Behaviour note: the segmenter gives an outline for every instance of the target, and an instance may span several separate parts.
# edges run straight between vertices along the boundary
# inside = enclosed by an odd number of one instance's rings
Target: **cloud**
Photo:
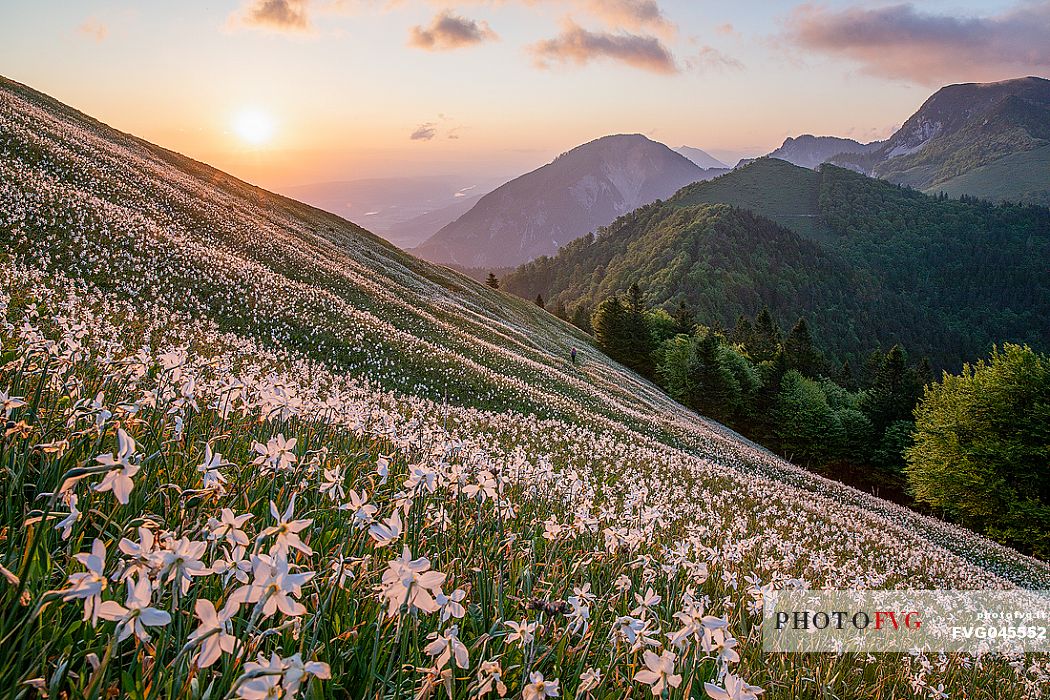
[[[231,17],[231,24],[250,26],[280,31],[295,32],[306,32],[310,30],[308,7],[309,0],[249,0],[240,13]]]
[[[859,63],[867,73],[935,86],[953,80],[993,80],[1050,70],[1050,1],[1040,0],[1033,2],[1023,2],[999,14],[981,17],[965,17],[922,12],[909,3],[874,8],[854,7],[838,10],[810,4],[797,7],[786,21],[787,39],[800,47],[850,59]]]
[[[409,138],[414,141],[428,141],[434,139],[437,133],[436,128],[436,124],[432,122],[428,122],[419,125],[411,134]]]
[[[550,68],[553,63],[584,65],[596,59],[608,59],[618,61],[637,68],[663,74],[671,74],[679,71],[672,55],[660,40],[652,36],[632,34],[624,32],[612,33],[588,31],[570,20],[565,20],[561,34],[552,39],[542,41],[529,47],[536,60],[537,65],[543,68]]]
[[[412,28],[409,41],[410,46],[426,50],[448,50],[477,44],[498,38],[486,22],[473,20],[454,15],[448,10],[435,16],[428,27],[416,26]]]
[[[728,55],[709,45],[703,45],[695,55],[686,60],[687,68],[701,70],[724,70],[728,69],[739,70],[744,68],[743,64],[738,60]]]
[[[636,30],[647,29],[665,33],[673,33],[676,27],[663,13],[657,0],[428,0],[432,4],[449,8],[466,4],[503,6],[518,5],[530,7],[554,6],[557,10],[584,14],[603,23],[607,28]],[[406,4],[408,0],[389,0],[388,7]]]
[[[614,28],[640,29],[647,28],[673,32],[674,26],[663,14],[659,6],[655,0],[576,0],[583,10],[602,20]]]
[[[97,42],[101,42],[105,40],[109,33],[108,26],[100,21],[93,17],[89,17],[76,29],[79,33],[92,39]]]

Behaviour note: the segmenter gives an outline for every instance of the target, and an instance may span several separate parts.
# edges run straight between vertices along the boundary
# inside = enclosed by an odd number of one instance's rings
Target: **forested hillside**
[[[730,328],[740,314],[753,315],[765,305],[783,325],[803,316],[808,317],[832,359],[858,361],[871,350],[900,344],[939,367],[954,367],[987,351],[993,342],[1028,342],[1038,347],[1050,346],[1050,330],[1043,321],[1050,313],[1050,282],[1045,262],[1050,254],[1050,210],[1033,206],[1003,205],[930,196],[826,164],[817,173],[773,159],[763,159],[715,180],[686,187],[669,200],[637,210],[604,229],[564,247],[556,257],[535,260],[502,279],[504,288],[530,300],[542,294],[549,308],[578,321],[586,319],[602,299],[638,283],[646,304],[673,310],[683,303],[703,322]]]

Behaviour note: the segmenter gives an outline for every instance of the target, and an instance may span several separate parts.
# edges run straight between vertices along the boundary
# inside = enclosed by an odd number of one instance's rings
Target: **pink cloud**
[[[231,23],[282,31],[293,32],[307,32],[310,28],[308,0],[249,0],[239,15],[231,16]]]
[[[427,50],[448,50],[477,44],[498,38],[486,22],[473,20],[454,15],[447,11],[436,15],[428,27],[416,26],[412,28],[409,41],[410,46]]]
[[[872,74],[930,85],[959,80],[994,80],[1050,70],[1050,2],[1045,1],[1025,2],[999,14],[981,17],[964,17],[924,12],[907,3],[873,8],[855,7],[839,10],[809,4],[798,7],[787,20],[787,39],[803,48],[849,59],[861,64],[864,70]]]
[[[97,42],[101,42],[105,40],[109,33],[108,26],[95,18],[91,17],[83,22],[78,28],[79,33]]]
[[[633,67],[661,74],[671,74],[679,71],[673,56],[660,40],[655,37],[624,32],[613,33],[589,31],[566,19],[561,33],[554,38],[540,42],[529,47],[540,67],[549,68],[555,63],[584,65],[594,60],[607,59],[624,63]]]

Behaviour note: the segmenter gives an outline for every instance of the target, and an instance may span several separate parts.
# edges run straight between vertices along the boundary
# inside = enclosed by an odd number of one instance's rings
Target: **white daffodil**
[[[260,539],[275,535],[276,539],[270,550],[270,555],[288,556],[289,549],[295,549],[307,555],[313,555],[313,550],[301,540],[298,534],[308,527],[314,521],[310,519],[293,520],[296,495],[293,493],[288,506],[283,513],[280,513],[275,503],[270,502],[270,513],[278,523],[265,529],[259,534]]]
[[[288,559],[281,556],[253,555],[252,560],[253,579],[251,583],[235,590],[230,596],[227,605],[256,604],[265,619],[279,611],[290,617],[297,617],[306,613],[306,608],[296,600],[302,593],[302,586],[313,578],[314,572],[291,573]]]
[[[464,617],[466,611],[462,603],[467,593],[461,589],[455,589],[450,596],[440,592],[434,597],[440,608],[440,617],[442,622],[445,622],[452,618],[458,619]]]
[[[430,561],[424,557],[414,559],[406,545],[401,556],[389,562],[381,582],[381,593],[388,603],[388,616],[395,616],[404,606],[409,612],[416,610],[428,613],[439,611],[439,607],[434,597],[438,594],[446,575],[430,569]]]
[[[572,596],[567,599],[570,609],[566,614],[569,624],[569,630],[574,633],[586,634],[589,628],[590,607],[584,600],[577,596]]]
[[[378,509],[375,505],[368,503],[369,495],[363,491],[360,495],[352,489],[348,493],[348,501],[339,506],[339,510],[344,510],[353,511],[353,523],[355,528],[360,528],[370,525],[374,520],[374,516]]]
[[[543,700],[549,697],[558,697],[560,693],[558,680],[545,680],[543,674],[535,671],[530,674],[530,682],[523,689],[522,696],[524,700]]]
[[[192,582],[193,577],[203,576],[211,573],[210,568],[201,560],[207,548],[207,543],[203,541],[195,541],[184,537],[177,539],[169,539],[158,553],[159,565],[158,580],[179,585],[182,594],[186,594]]]
[[[107,552],[104,544],[100,539],[95,539],[92,544],[91,554],[79,553],[75,555],[75,559],[85,567],[88,571],[70,574],[68,578],[69,588],[61,590],[63,601],[78,600],[84,600],[84,620],[91,622],[92,626],[96,626],[99,615],[99,607],[101,603],[101,594],[106,588],[108,583],[104,571]]]
[[[377,547],[381,547],[386,546],[398,540],[401,536],[403,526],[399,512],[395,511],[390,517],[385,519],[381,522],[376,522],[371,525],[369,529],[369,534],[375,541]]]
[[[251,513],[240,515],[235,515],[234,511],[228,508],[223,508],[218,519],[210,516],[208,522],[209,540],[223,539],[235,547],[247,547],[251,542],[243,529],[248,520],[254,517]]]
[[[511,629],[505,640],[507,644],[519,643],[523,648],[532,642],[534,638],[534,634],[537,628],[537,623],[525,621],[520,622],[512,621],[505,621],[505,625]]]
[[[430,644],[426,646],[424,651],[429,655],[435,657],[435,669],[441,669],[448,665],[450,660],[454,660],[457,667],[464,669],[469,668],[469,657],[467,647],[458,639],[458,625],[452,625],[442,633],[435,632],[428,635],[428,639],[432,640]]]
[[[389,477],[389,472],[390,462],[393,458],[393,455],[381,455],[378,456],[376,466],[376,472],[380,479],[379,482],[380,485],[386,484]]]
[[[706,681],[704,685],[705,692],[714,700],[757,700],[759,694],[765,692],[761,687],[750,685],[738,677],[732,674],[727,674],[723,680],[723,687]]]
[[[96,457],[96,462],[110,468],[101,481],[93,486],[94,490],[98,492],[112,491],[119,503],[126,505],[129,501],[130,494],[134,486],[133,477],[138,473],[140,466],[131,462],[135,454],[136,442],[121,428],[117,428],[118,450],[116,454],[107,454]]]
[[[219,470],[222,466],[228,466],[229,463],[223,460],[221,453],[213,453],[212,448],[210,443],[205,443],[205,453],[201,462],[197,467],[198,472],[202,473],[202,488],[209,490],[223,491],[226,478]]]
[[[577,696],[588,693],[594,690],[601,684],[602,679],[601,670],[593,667],[588,667],[580,676],[580,682],[577,688]]]
[[[200,620],[200,625],[188,636],[188,643],[200,645],[197,657],[197,664],[199,668],[206,668],[212,665],[224,654],[232,654],[238,642],[237,638],[231,633],[230,619],[236,614],[236,607],[226,606],[221,613],[217,612],[213,602],[204,598],[198,598],[194,608],[196,617]]]
[[[297,438],[285,439],[283,433],[268,439],[266,446],[257,442],[253,444],[253,449],[258,455],[252,462],[256,465],[268,469],[279,471],[288,469],[297,462],[298,458],[293,451],[297,443]]]
[[[54,529],[62,531],[62,539],[66,540],[70,537],[74,524],[79,521],[81,514],[77,507],[78,497],[75,493],[70,492],[63,495],[63,499],[69,509],[69,513],[58,523],[56,524]]]
[[[502,680],[502,670],[500,664],[495,661],[486,661],[481,663],[478,674],[477,684],[478,683],[477,697],[482,698],[494,691],[501,697],[505,696],[507,692],[507,687]]]
[[[345,490],[343,484],[343,475],[341,469],[337,468],[325,468],[323,471],[323,479],[320,485],[320,492],[325,495],[333,501],[338,501],[345,497]]]
[[[12,396],[6,391],[0,390],[0,408],[3,412],[5,420],[9,418],[15,409],[27,405],[23,397],[16,396]]]
[[[668,688],[678,688],[682,681],[682,676],[674,673],[674,666],[677,656],[672,652],[666,649],[660,656],[649,650],[645,650],[643,657],[645,668],[639,671],[634,677],[634,681],[648,685],[653,696],[659,696]]]
[[[118,641],[122,641],[133,634],[141,641],[148,642],[151,637],[145,628],[168,625],[172,619],[168,612],[152,607],[152,598],[153,588],[148,578],[141,577],[134,583],[129,579],[126,583],[128,591],[124,606],[114,601],[104,601],[99,608],[98,618],[117,622],[116,632]]]

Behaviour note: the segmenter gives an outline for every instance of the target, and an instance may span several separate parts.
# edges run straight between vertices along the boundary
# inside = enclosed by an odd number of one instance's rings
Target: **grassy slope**
[[[831,235],[819,219],[818,199],[820,187],[820,175],[816,172],[775,158],[760,158],[744,167],[730,172],[713,180],[685,187],[667,201],[676,205],[687,206],[704,203],[723,203],[755,211],[806,237],[821,240]],[[775,188],[769,185],[775,181]]]
[[[236,463],[249,465],[251,441],[281,431],[300,437],[304,446],[326,443],[355,479],[361,476],[360,450],[405,449],[396,477],[403,479],[408,459],[422,460],[428,448],[411,439],[448,429],[496,456],[496,469],[525,462],[581,473],[611,513],[609,526],[639,517],[634,496],[657,508],[668,524],[642,532],[645,552],[661,558],[679,537],[704,537],[726,556],[710,554],[712,566],[723,567],[739,549],[757,574],[804,575],[818,583],[864,581],[928,586],[1001,585],[1004,577],[1029,585],[1050,585],[1048,568],[972,535],[806,473],[675,405],[651,385],[601,356],[576,331],[530,304],[486,288],[459,274],[415,260],[349,222],[245,184],[208,167],[112,130],[21,86],[6,82],[0,88],[0,241],[6,254],[3,297],[13,325],[6,327],[4,349],[33,346],[29,323],[121,356],[144,344],[156,353],[175,343],[190,343],[193,369],[210,392],[228,378],[216,370],[231,366],[265,383],[295,381],[303,395],[321,394],[353,377],[342,412],[386,416],[392,427],[356,428],[351,414],[336,428],[324,427],[320,399],[300,418],[266,418],[228,423],[202,400],[200,410],[181,405],[187,433],[175,438],[170,414],[146,409],[138,419],[112,404],[149,454],[162,455],[163,468],[145,467],[131,507],[156,513],[168,527],[200,517],[171,513],[165,483],[192,483],[201,442],[210,439]],[[538,584],[552,597],[566,596],[572,557],[602,546],[599,539],[574,552],[543,543],[541,518],[551,514],[570,523],[574,515],[535,496],[559,488],[538,477],[522,485],[521,519],[512,525],[516,537],[538,549],[514,552],[503,575],[516,596],[525,596]],[[113,436],[76,440],[67,455],[39,460],[22,442],[5,442],[3,457],[17,468],[4,487],[6,516],[16,536],[6,538],[2,564],[19,571],[29,490],[50,488],[68,463],[89,462]],[[74,647],[79,669],[94,638],[92,630],[74,626],[79,611],[53,604],[45,626],[4,626],[3,633],[21,645],[0,672],[50,674],[61,650],[48,648],[48,629],[84,636]],[[478,551],[454,551],[442,537],[425,537],[419,522],[409,528],[415,547],[428,548],[443,568],[471,577],[469,563],[501,561],[505,551],[490,519],[475,521]],[[75,553],[104,531],[113,512],[118,535],[133,536],[133,514],[101,499],[78,530]],[[245,490],[235,507],[253,511],[262,528],[268,494],[281,500],[298,482],[266,486],[247,467],[238,473]],[[71,362],[87,399],[103,388],[113,402],[132,401],[121,386],[100,379],[110,366],[101,358]],[[301,505],[362,555],[372,551],[338,513],[304,492]],[[48,540],[55,548],[47,563],[33,569],[29,594],[63,585],[69,552],[62,541]],[[42,431],[63,431],[70,400],[41,385]],[[479,579],[463,634],[478,644],[492,617]],[[352,651],[343,661],[337,646],[322,652],[347,681],[375,671]],[[4,366],[0,387],[31,396],[36,381],[21,362]],[[778,673],[837,677],[834,665],[781,659]],[[612,566],[629,567],[627,560],[597,557],[595,580],[605,591]],[[313,639],[342,635],[338,614],[314,623]],[[773,662],[761,662],[751,639],[748,664],[776,685]],[[573,663],[611,663],[597,647],[572,654]],[[382,570],[361,566],[362,601]],[[882,666],[872,670],[874,687],[903,677]],[[571,344],[583,348],[579,369],[565,362]],[[394,633],[391,624],[375,618],[374,640]],[[529,567],[551,567],[551,581],[538,581]],[[659,581],[669,602],[683,584]],[[376,491],[376,499],[389,515],[392,493]],[[545,657],[546,668],[569,678],[570,671]],[[596,614],[595,626],[606,636],[611,621]],[[126,684],[149,673],[135,664]],[[321,551],[326,531],[314,529],[314,544]],[[713,583],[709,593],[719,599],[730,590]],[[13,603],[4,622],[19,622]],[[381,659],[395,659],[384,640]],[[797,688],[784,697],[817,693]],[[425,660],[413,642],[415,664]]]
[[[983,198],[998,201],[1021,201],[1050,207],[1050,145],[1030,150],[1005,156],[931,187],[927,191],[932,194],[944,192],[955,198],[967,194],[977,194]]]

